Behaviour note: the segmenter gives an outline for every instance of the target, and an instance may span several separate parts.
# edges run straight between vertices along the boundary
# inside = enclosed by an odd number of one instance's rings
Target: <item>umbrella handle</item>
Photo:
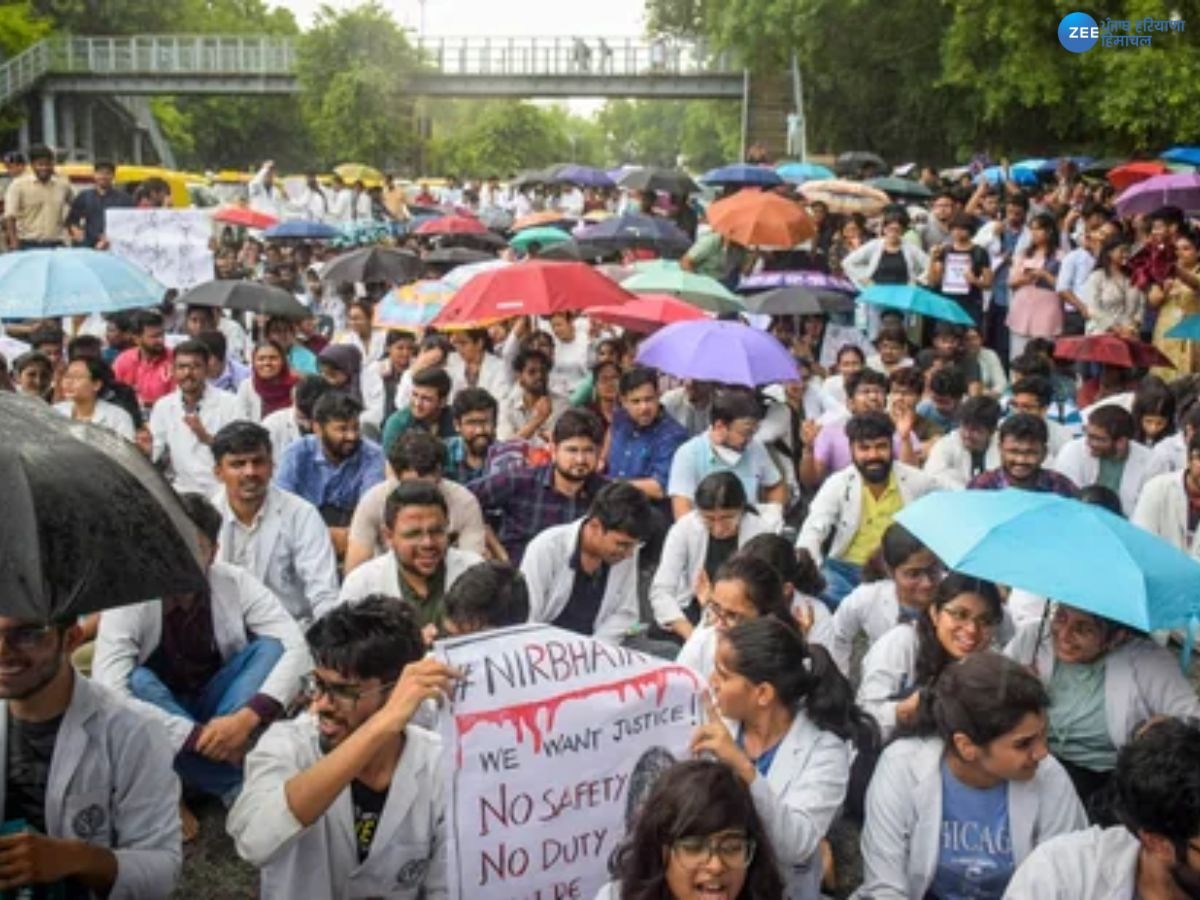
[[[1035,642],[1034,643],[1030,665],[1035,674],[1039,674],[1037,671],[1037,659],[1040,648],[1041,642],[1045,633],[1046,624],[1049,618],[1050,608],[1051,601],[1047,598],[1045,607],[1039,623]]]

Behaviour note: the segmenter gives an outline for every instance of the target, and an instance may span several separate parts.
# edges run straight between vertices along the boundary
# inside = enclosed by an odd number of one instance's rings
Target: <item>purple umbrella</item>
[[[696,320],[675,323],[664,327],[641,344],[637,356],[638,362],[678,377],[753,387],[760,385],[790,381],[798,378],[797,366],[791,355],[775,337],[740,323],[728,321]]]
[[[767,271],[744,276],[738,281],[737,290],[741,292],[750,292],[785,287],[801,287],[821,291],[828,291],[854,295],[858,293],[858,289],[850,280],[843,277],[816,271],[795,270],[793,271]]]
[[[1172,205],[1181,208],[1186,215],[1200,211],[1200,175],[1193,173],[1172,173],[1152,177],[1129,186],[1116,200],[1117,210],[1122,217],[1148,213],[1162,206]]]
[[[614,181],[603,171],[593,167],[574,164],[566,164],[555,168],[550,179],[553,183],[563,183],[575,185],[581,187],[612,188],[616,186]]]

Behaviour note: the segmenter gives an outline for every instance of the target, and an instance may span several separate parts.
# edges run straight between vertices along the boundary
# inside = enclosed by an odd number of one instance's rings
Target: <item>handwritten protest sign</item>
[[[183,291],[213,278],[213,254],[209,247],[211,228],[209,217],[204,211],[196,209],[156,209],[110,209],[106,211],[106,233],[113,253],[130,261],[147,272],[165,286]]]
[[[450,896],[485,900],[591,900],[609,877],[608,862],[656,775],[676,760],[685,758],[691,733],[703,717],[699,677],[690,669],[546,625],[529,625],[438,643],[435,653],[465,673],[441,722],[450,801],[447,815]]]

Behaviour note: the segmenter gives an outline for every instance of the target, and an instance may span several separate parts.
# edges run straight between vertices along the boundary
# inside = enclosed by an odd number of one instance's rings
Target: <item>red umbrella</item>
[[[594,307],[619,305],[633,300],[635,296],[584,263],[535,260],[482,272],[468,280],[430,324],[435,327],[473,327],[509,317],[530,315],[547,316],[560,312],[576,312]]]
[[[591,307],[587,310],[589,318],[615,325],[637,333],[649,333],[664,325],[676,322],[708,318],[704,311],[691,304],[670,295],[652,293],[636,295],[636,299],[616,306]]]
[[[1099,363],[1121,368],[1175,367],[1170,359],[1155,347],[1140,341],[1126,339],[1110,333],[1059,338],[1055,343],[1054,354],[1058,358]]]
[[[257,229],[266,229],[278,223],[278,218],[268,214],[244,206],[230,205],[219,208],[212,216],[215,221],[238,226]]]
[[[477,218],[458,215],[451,215],[428,220],[424,222],[415,229],[414,233],[420,235],[459,234],[479,234],[489,231]]]
[[[1143,161],[1135,161],[1118,166],[1108,172],[1107,177],[1111,184],[1119,191],[1123,191],[1131,185],[1155,176],[1164,174],[1169,171],[1165,165],[1159,162]]]

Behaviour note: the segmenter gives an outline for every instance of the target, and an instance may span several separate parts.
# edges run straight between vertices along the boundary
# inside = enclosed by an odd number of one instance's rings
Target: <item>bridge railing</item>
[[[127,37],[83,37],[57,38],[46,41],[49,72],[66,74],[125,75],[268,76],[291,76],[295,68],[295,47],[292,39],[279,37],[249,37],[206,35],[156,35]]]
[[[425,62],[442,74],[468,76],[569,76],[573,77],[678,76],[740,73],[728,55],[712,52],[704,44],[669,40],[648,40],[640,38],[500,37],[429,37],[416,40]]]
[[[27,90],[46,73],[48,62],[47,43],[43,41],[34,45],[0,65],[0,106]]]

